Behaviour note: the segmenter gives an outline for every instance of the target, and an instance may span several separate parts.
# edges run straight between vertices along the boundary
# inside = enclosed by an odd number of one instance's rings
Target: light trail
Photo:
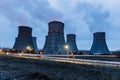
[[[16,54],[8,54],[15,57],[24,58],[39,59],[48,60],[60,62],[67,62],[77,64],[93,65],[96,66],[107,66],[110,67],[108,66],[120,68],[120,62],[110,61],[95,60],[81,59],[71,58],[67,58],[67,56],[68,55],[47,55],[33,54],[23,54],[20,53]],[[92,56],[90,55],[85,55],[88,56]],[[76,56],[80,56],[82,55],[78,55]],[[94,55],[97,56],[99,55]],[[105,56],[104,54],[103,57]],[[113,57],[115,56],[110,56]],[[66,57],[66,58],[62,58],[65,57]]]

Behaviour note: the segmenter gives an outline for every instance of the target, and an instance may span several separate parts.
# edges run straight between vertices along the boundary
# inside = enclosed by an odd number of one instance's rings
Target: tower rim
[[[51,21],[47,24],[54,23],[60,23],[65,24],[61,21]]]
[[[105,34],[105,32],[95,32],[92,34],[103,34],[101,33]]]
[[[19,28],[23,28],[21,27],[32,29],[31,27],[23,25],[20,25]]]
[[[76,34],[67,34],[67,36],[71,35],[76,36]]]

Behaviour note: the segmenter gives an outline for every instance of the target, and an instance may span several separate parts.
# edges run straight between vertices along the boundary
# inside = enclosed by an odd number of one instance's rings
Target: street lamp
[[[27,50],[30,50],[31,49],[30,46],[27,46]]]
[[[28,45],[26,49],[30,52],[32,51],[32,48],[29,46]]]
[[[67,55],[67,59],[68,61],[69,52],[68,54],[69,46],[66,44],[64,47],[66,51]]]
[[[0,53],[2,53],[2,49],[0,49]]]

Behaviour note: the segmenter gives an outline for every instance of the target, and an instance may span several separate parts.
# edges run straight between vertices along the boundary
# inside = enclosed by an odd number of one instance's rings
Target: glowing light
[[[28,45],[26,49],[29,51],[32,51],[33,49],[29,46]]]
[[[8,55],[10,53],[7,52],[6,54]]]
[[[70,46],[66,45],[63,47],[67,50],[70,48],[68,47]]]
[[[69,51],[68,53],[69,47],[67,44],[63,47],[66,49],[66,54],[67,52],[66,56],[67,54],[67,60],[68,62],[69,55]]]
[[[0,49],[0,53],[2,53],[2,49]]]
[[[30,50],[31,49],[30,46],[27,46],[27,49]]]

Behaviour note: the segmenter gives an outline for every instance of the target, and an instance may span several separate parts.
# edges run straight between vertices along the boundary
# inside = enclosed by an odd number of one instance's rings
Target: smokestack
[[[69,47],[69,52],[78,52],[78,49],[76,43],[76,35],[74,34],[67,34],[67,43]]]
[[[44,44],[43,52],[46,54],[63,54],[64,52],[64,46],[65,42],[64,35],[64,23],[62,22],[57,21],[53,21],[48,23],[49,28],[48,35],[46,37],[45,46]]]
[[[19,51],[21,51],[26,50],[26,49],[28,46],[32,49],[36,51],[38,50],[36,42],[36,37],[32,37],[32,28],[31,28],[27,26],[19,26],[18,33],[18,37],[16,39],[15,43],[13,47],[13,49],[15,49]]]
[[[93,37],[93,42],[90,52],[92,54],[108,54],[109,52],[109,50],[107,46],[105,36],[105,32],[97,32],[93,34],[94,38]]]

